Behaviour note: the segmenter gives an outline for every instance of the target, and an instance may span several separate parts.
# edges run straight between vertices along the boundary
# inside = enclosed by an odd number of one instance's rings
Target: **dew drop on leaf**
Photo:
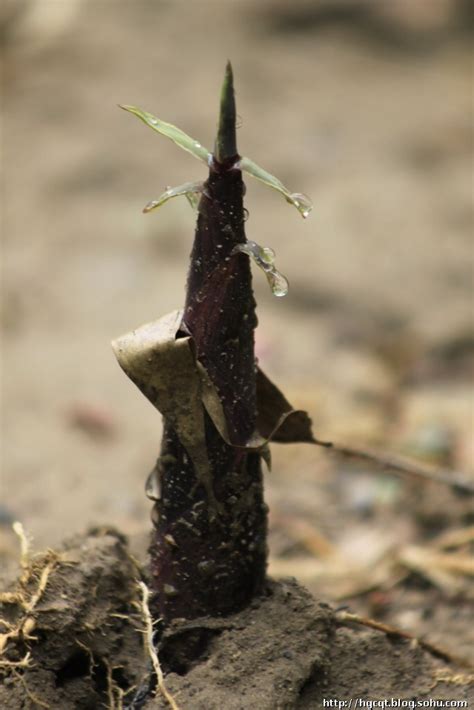
[[[268,247],[265,247],[261,248],[261,260],[268,264],[273,264],[275,256],[275,252],[272,248]]]
[[[267,279],[270,285],[273,295],[277,297],[283,297],[287,295],[289,288],[288,280],[279,272],[275,269],[266,273]]]
[[[161,488],[159,478],[159,473],[154,468],[149,475],[146,482],[145,487],[145,494],[150,500],[157,501],[161,499]]]
[[[292,193],[290,196],[293,203],[297,208],[300,212],[303,218],[307,218],[312,210],[313,206],[311,199],[306,195],[302,193]]]
[[[274,250],[269,247],[262,247],[253,241],[249,240],[246,243],[237,245],[233,250],[232,255],[240,252],[245,253],[252,258],[255,262],[264,272],[273,294],[277,297],[283,297],[288,293],[289,285],[287,279],[275,268],[274,263],[275,254]]]

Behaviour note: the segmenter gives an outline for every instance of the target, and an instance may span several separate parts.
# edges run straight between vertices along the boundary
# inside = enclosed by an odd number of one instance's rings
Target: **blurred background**
[[[168,186],[206,177],[201,164],[117,108],[118,103],[135,104],[182,128],[205,145],[213,146],[220,86],[227,58],[233,62],[240,120],[239,150],[279,177],[290,189],[311,195],[315,209],[306,222],[275,193],[247,179],[248,237],[277,251],[277,266],[291,281],[287,298],[274,299],[261,272],[254,273],[260,323],[256,344],[261,365],[296,407],[310,411],[317,437],[404,454],[435,465],[473,472],[472,324],[472,184],[471,3],[460,0],[227,0],[7,0],[0,11],[3,87],[3,355],[2,554],[18,555],[8,524],[19,518],[41,549],[93,524],[119,526],[143,557],[149,528],[149,507],[143,484],[158,452],[161,428],[160,416],[117,367],[109,340],[182,305],[195,217],[186,200],[178,198],[149,216],[140,209]],[[455,494],[449,487],[396,477],[306,446],[273,447],[273,472],[267,475],[267,497],[271,511],[271,572],[295,575],[316,594],[417,630],[465,639],[472,562],[466,561],[473,534],[472,500]]]

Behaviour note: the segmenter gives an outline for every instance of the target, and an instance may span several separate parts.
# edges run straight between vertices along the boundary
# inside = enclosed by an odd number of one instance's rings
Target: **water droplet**
[[[287,279],[274,267],[274,260],[275,254],[274,250],[268,247],[262,247],[253,241],[249,240],[243,244],[239,244],[232,250],[232,254],[243,252],[250,256],[255,262],[265,273],[273,294],[278,297],[284,297],[288,292],[289,285]]]
[[[267,272],[267,279],[270,285],[273,295],[277,297],[283,297],[287,295],[289,288],[289,284],[287,279],[279,272],[275,268],[271,271]]]
[[[204,560],[199,563],[198,563],[197,567],[200,574],[206,577],[212,575],[215,569],[215,563],[212,561],[208,560]]]
[[[242,127],[243,123],[243,119],[241,115],[237,113],[236,118],[236,129],[238,129]]]
[[[175,597],[178,595],[178,591],[173,585],[169,584],[164,584],[163,587],[163,591],[165,595],[171,597]]]
[[[260,255],[262,260],[267,263],[269,264],[273,264],[275,256],[275,252],[272,248],[266,247],[262,247]]]
[[[244,208],[243,211],[243,218],[244,222],[247,222],[249,218],[249,213],[248,209]]]
[[[196,142],[195,140],[194,145],[196,148],[200,148],[202,147],[200,143],[197,140]]]
[[[311,199],[306,195],[302,193],[292,193],[290,196],[290,200],[297,208],[303,217],[303,218],[307,218],[312,210],[313,206]]]
[[[160,518],[159,512],[156,506],[155,505],[152,509],[151,514],[151,519],[152,523],[156,526],[158,526]]]
[[[152,117],[151,119],[150,117],[150,123],[154,125],[158,125],[159,124],[159,120],[156,118]]]
[[[145,494],[150,500],[157,501],[161,499],[161,486],[158,471],[154,468],[150,473],[146,481],[145,488]]]

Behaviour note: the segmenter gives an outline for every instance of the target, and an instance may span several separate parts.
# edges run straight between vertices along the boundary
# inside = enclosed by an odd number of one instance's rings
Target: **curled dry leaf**
[[[177,310],[155,321],[144,325],[113,341],[112,346],[119,363],[126,374],[147,398],[162,414],[176,431],[195,468],[197,478],[205,487],[210,499],[213,499],[210,469],[205,440],[204,412],[201,403],[201,389],[195,362],[190,345],[191,337],[177,337],[181,325],[182,311]]]
[[[232,441],[219,393],[202,363],[196,359],[192,336],[183,334],[182,323],[183,311],[177,310],[153,322],[144,325],[113,341],[112,346],[118,361],[125,373],[147,398],[172,425],[195,467],[197,476],[212,499],[212,479],[206,446],[204,410],[209,415],[220,435],[227,444],[250,451],[259,451],[269,465],[267,444],[271,441],[286,443],[306,442],[317,443],[312,432],[310,418],[306,412],[294,409],[281,392],[259,368],[257,375],[257,430],[243,447]]]
[[[257,372],[257,428],[260,434],[268,440],[272,440],[281,443],[318,443],[313,435],[311,420],[306,412],[302,410],[295,410],[277,387],[259,368]]]

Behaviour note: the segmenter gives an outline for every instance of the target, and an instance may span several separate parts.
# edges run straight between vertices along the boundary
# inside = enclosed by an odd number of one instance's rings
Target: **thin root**
[[[21,580],[24,584],[29,579],[30,559],[30,551],[31,543],[24,530],[22,523],[19,521],[15,521],[12,526],[14,532],[20,540],[20,563],[23,573]]]
[[[0,668],[12,668],[10,669],[26,668],[31,666],[31,653],[27,652],[23,658],[18,661],[0,660]]]
[[[24,688],[26,694],[33,703],[43,708],[50,709],[51,705],[44,701],[39,698],[30,690],[24,677],[20,673],[15,673],[15,675],[22,684]]]
[[[149,597],[149,590],[147,586],[144,582],[140,581],[138,585],[141,591],[142,596],[141,607],[142,616],[145,623],[146,643],[146,648],[150,656],[157,679],[159,689],[163,696],[169,704],[172,710],[180,710],[179,707],[173,697],[165,687],[163,674],[153,641],[153,622],[148,603]]]
[[[6,633],[0,633],[0,657],[5,652],[8,642],[13,639],[21,638],[26,641],[33,641],[37,639],[32,634],[36,626],[36,621],[33,615],[35,609],[45,592],[50,575],[57,563],[59,558],[56,553],[50,552],[46,555],[47,562],[41,570],[37,587],[33,594],[28,598],[26,588],[33,575],[34,566],[31,561],[30,554],[30,543],[21,523],[17,521],[13,525],[14,532],[19,537],[21,545],[21,552],[20,563],[23,570],[18,589],[14,592],[7,592],[0,595],[0,602],[19,605],[23,612],[23,616],[15,626],[8,622],[2,620],[3,625],[9,629]],[[9,661],[2,661],[5,666],[12,665]],[[19,667],[13,661],[13,667]]]

